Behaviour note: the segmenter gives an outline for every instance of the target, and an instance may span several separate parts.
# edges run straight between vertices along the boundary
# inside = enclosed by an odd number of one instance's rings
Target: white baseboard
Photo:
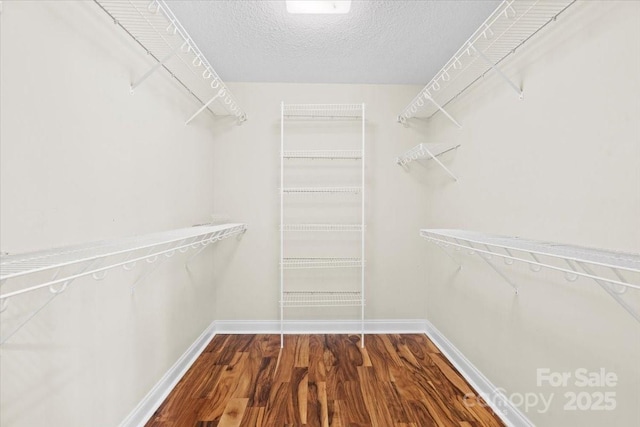
[[[206,347],[215,335],[215,328],[216,322],[212,322],[185,352],[174,364],[125,419],[120,423],[120,427],[135,427],[144,426],[164,400]]]
[[[425,332],[429,339],[433,342],[469,383],[484,399],[491,408],[508,426],[517,427],[533,427],[534,425],[517,407],[513,405],[500,389],[495,386],[432,324],[425,320]]]
[[[351,333],[357,334],[361,332],[361,322],[356,320],[337,320],[333,321],[319,320],[308,320],[306,321],[285,321],[283,326],[285,334],[329,334],[336,333],[340,334]],[[271,320],[258,320],[254,321],[236,320],[217,320],[216,325],[216,333],[221,334],[280,334],[280,322]],[[404,319],[402,320],[365,320],[364,325],[365,333],[424,333],[425,329],[424,319]]]

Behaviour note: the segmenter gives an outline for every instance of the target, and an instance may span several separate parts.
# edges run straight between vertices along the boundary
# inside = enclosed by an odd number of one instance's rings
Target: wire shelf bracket
[[[167,61],[177,54],[181,47],[177,47],[167,55],[151,67],[148,71],[135,81],[131,83],[130,88],[130,94],[134,94],[137,87],[142,83],[150,76],[162,67],[164,67]]]
[[[222,91],[222,89],[201,107],[189,118],[185,121],[185,125],[187,125],[194,119],[203,111],[209,107],[214,101],[221,97]]]
[[[426,92],[424,93],[425,99],[426,99],[430,102],[449,119],[456,127],[461,128],[462,128],[462,125],[449,113],[444,109],[444,107],[434,100],[430,93]],[[404,124],[406,124],[406,120],[402,121],[400,121]]]
[[[518,293],[518,287],[491,261],[492,257],[502,258],[507,265],[511,265],[516,261],[527,263],[532,271],[537,272],[544,268],[562,272],[567,281],[574,282],[580,277],[592,279],[637,321],[640,322],[640,310],[623,297],[630,290],[640,290],[640,284],[630,283],[625,278],[623,272],[640,275],[640,254],[619,252],[547,242],[543,242],[512,237],[498,236],[471,231],[447,229],[421,229],[419,235],[440,247],[448,255],[453,258],[444,248],[451,246],[458,250],[467,249],[470,255],[478,254],[486,262]],[[567,265],[566,269],[549,261],[554,260]],[[612,272],[614,277],[609,277]]]
[[[438,159],[437,157],[443,154],[456,149],[461,146],[459,143],[421,143],[406,152],[401,156],[396,158],[396,163],[402,167],[406,168],[409,163],[413,161],[422,159],[433,160],[450,176],[456,181],[458,180],[457,176]]]
[[[398,115],[398,122],[407,126],[407,120],[414,118],[431,119],[436,113],[441,112],[457,127],[461,127],[460,123],[447,112],[447,106],[492,70],[503,80],[523,99],[523,89],[517,85],[500,69],[499,65],[536,34],[552,22],[556,21],[557,17],[577,0],[504,0],[462,46]]]
[[[496,64],[492,61],[481,51],[473,47],[474,52],[488,64],[509,86],[513,88],[518,95],[520,100],[524,100],[524,94],[522,88],[519,87],[501,71]]]
[[[234,117],[239,125],[248,118],[231,92],[210,64],[196,44],[172,12],[164,0],[93,0],[101,9],[156,61],[153,66],[129,85],[132,95],[138,87],[159,69],[163,68],[202,105],[185,123],[188,124],[203,111],[208,109],[214,116],[221,117],[229,116]]]

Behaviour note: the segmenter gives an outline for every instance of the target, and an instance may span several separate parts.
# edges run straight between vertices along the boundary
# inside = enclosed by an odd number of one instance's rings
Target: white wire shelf
[[[127,238],[95,242],[79,245],[22,254],[0,256],[0,282],[37,273],[52,272],[51,278],[30,286],[0,295],[0,300],[4,303],[11,297],[48,287],[52,292],[57,293],[65,289],[69,283],[78,278],[91,275],[97,279],[102,279],[108,270],[120,266],[130,271],[139,261],[155,262],[161,255],[168,258],[179,252],[185,253],[190,249],[202,249],[212,243],[246,231],[246,224],[225,224],[221,225],[199,226]],[[56,290],[55,285],[59,286]]]
[[[298,291],[296,292],[284,292],[281,303],[283,307],[327,307],[350,306],[363,306],[365,302],[360,291],[339,291],[335,292],[321,291]]]
[[[292,150],[283,152],[283,158],[288,159],[318,159],[341,160],[347,160],[351,159],[356,160],[362,159],[362,150]]]
[[[449,247],[468,250],[470,254],[478,254],[517,291],[516,285],[501,272],[491,260],[502,258],[507,266],[517,261],[528,264],[533,271],[538,271],[543,267],[564,273],[566,280],[572,282],[581,277],[592,279],[597,283],[638,321],[640,321],[640,314],[635,306],[624,299],[624,294],[630,289],[640,290],[640,284],[630,283],[624,275],[637,275],[640,271],[640,254],[620,252],[557,243],[529,240],[516,237],[497,236],[473,231],[445,229],[421,229],[420,235],[443,248]]]
[[[359,258],[345,258],[323,257],[311,257],[303,258],[291,257],[293,258],[284,257],[282,263],[282,267],[285,269],[306,269],[329,268],[359,268],[363,266],[363,261]]]
[[[401,156],[396,159],[397,164],[404,167],[413,160],[426,159],[428,160],[433,159],[443,170],[455,180],[457,181],[457,176],[447,168],[437,157],[447,152],[457,149],[460,145],[459,143],[421,143],[406,152]]]
[[[130,85],[132,91],[150,75],[160,68],[164,68],[192,95],[196,98],[201,106],[186,122],[188,123],[206,108],[216,116],[235,116],[239,123],[246,121],[246,116],[231,92],[213,68],[189,35],[163,0],[94,0],[114,21],[158,62],[151,69]]]
[[[281,229],[286,232],[360,232],[364,230],[364,226],[360,224],[284,224]]]
[[[283,119],[313,120],[354,120],[361,119],[363,115],[363,104],[283,104]]]
[[[361,187],[288,187],[283,189],[283,193],[361,193]]]
[[[398,121],[402,123],[413,117],[430,118],[440,110],[459,127],[458,122],[446,112],[444,108],[493,68],[522,98],[522,90],[496,67],[500,64],[523,44],[551,22],[576,0],[504,0],[481,26],[460,48],[453,56],[398,116]]]
[[[397,164],[403,166],[415,160],[424,159],[428,160],[436,157],[460,147],[460,143],[421,143],[406,152],[396,159]]]

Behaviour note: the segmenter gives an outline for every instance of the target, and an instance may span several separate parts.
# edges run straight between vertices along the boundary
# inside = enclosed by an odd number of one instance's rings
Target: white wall
[[[211,116],[202,115],[197,123],[184,127],[184,121],[200,106],[164,73],[154,74],[131,96],[128,84],[152,65],[149,57],[92,2],[3,2],[0,17],[1,56],[0,243],[2,252],[14,253],[186,227],[207,221],[215,210],[212,198],[215,145],[224,141],[213,136],[235,131],[235,126],[218,126]],[[166,260],[131,292],[131,284],[150,267],[138,266],[134,272],[110,271],[105,280],[78,279],[1,347],[0,424],[4,426],[56,426],[117,425],[215,318],[215,292],[211,265],[214,249],[208,249],[191,263],[191,274],[184,269],[184,259],[189,253]],[[46,290],[11,300],[1,319],[4,336],[19,318],[38,308],[50,293]],[[232,248],[239,245],[233,238],[217,244]],[[3,285],[3,292],[15,284],[10,281]]]
[[[639,253],[640,244],[640,2],[579,2],[516,54],[503,70],[524,88],[525,99],[521,102],[511,88],[493,74],[450,106],[450,113],[464,125],[458,130],[440,114],[424,130],[430,142],[458,142],[463,144],[456,154],[445,156],[446,163],[460,178],[455,184],[433,164],[432,180],[424,188],[423,196],[430,201],[422,226],[426,228],[457,228]],[[526,413],[537,425],[554,426],[640,425],[640,325],[595,283],[582,278],[573,283],[565,281],[562,273],[547,271],[533,273],[525,266],[505,266],[500,259],[494,262],[521,287],[517,297],[508,284],[477,256],[456,253],[463,266],[461,271],[434,245],[424,242],[430,248],[423,262],[429,266],[424,278],[428,294],[427,316],[485,375],[510,395],[514,393],[556,393],[549,412],[541,415],[534,407]],[[535,370],[539,368],[573,372],[576,368],[604,369],[618,374],[618,387],[586,389],[537,387]],[[614,391],[617,395],[616,411],[564,411],[565,392],[572,391]],[[626,298],[640,310],[640,291],[629,291]]]

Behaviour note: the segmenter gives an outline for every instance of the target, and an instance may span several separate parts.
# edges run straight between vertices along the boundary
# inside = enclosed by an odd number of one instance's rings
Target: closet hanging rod
[[[93,0],[105,12],[157,62],[149,71],[132,83],[131,88],[133,90],[157,69],[163,68],[193,96],[197,99],[201,107],[185,122],[188,123],[206,108],[217,116],[235,116],[239,124],[246,120],[246,115],[233,95],[170,9],[163,0],[126,0]]]

